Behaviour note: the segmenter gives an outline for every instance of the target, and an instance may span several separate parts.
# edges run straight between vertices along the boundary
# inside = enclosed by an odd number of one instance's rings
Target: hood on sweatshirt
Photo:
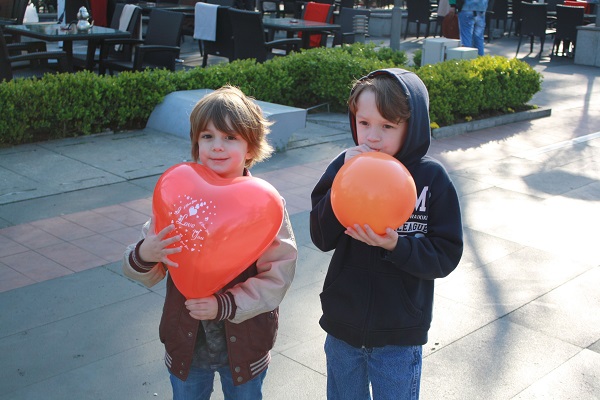
[[[405,70],[397,68],[376,70],[361,78],[360,81],[372,78],[379,75],[387,75],[394,78],[407,98],[411,116],[408,120],[407,135],[406,139],[402,147],[395,157],[405,165],[409,165],[420,160],[427,152],[429,148],[431,140],[431,136],[429,112],[429,99],[427,89],[422,81],[415,73]],[[358,145],[357,138],[356,116],[353,113],[349,111],[350,125],[354,142]]]

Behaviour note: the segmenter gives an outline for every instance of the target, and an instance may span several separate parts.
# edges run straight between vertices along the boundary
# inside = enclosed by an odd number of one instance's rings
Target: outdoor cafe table
[[[180,4],[176,3],[164,2],[140,2],[134,4],[141,8],[144,15],[148,15],[152,9],[159,9],[167,11],[189,13],[193,13],[195,9],[195,5]]]
[[[270,33],[268,34],[272,37],[274,31],[286,31],[288,38],[293,37],[297,32],[302,32],[302,48],[309,48],[310,38],[309,33],[316,33],[326,31],[336,31],[341,29],[341,25],[291,18],[274,18],[266,17],[262,19],[264,27],[268,29]]]
[[[78,32],[73,23],[70,29],[64,29],[64,26],[54,23],[35,23],[37,24],[14,25],[8,25],[4,27],[4,31],[12,34],[24,36],[51,42],[63,41],[63,49],[67,55],[69,65],[73,66],[73,41],[87,41],[88,45],[86,59],[85,68],[93,71],[95,51],[98,45],[105,39],[111,39],[126,38],[130,37],[130,33],[125,31],[121,31],[106,27],[94,26],[87,32]]]

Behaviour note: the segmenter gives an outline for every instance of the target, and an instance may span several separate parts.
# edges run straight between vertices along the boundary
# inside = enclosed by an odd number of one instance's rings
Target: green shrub
[[[0,82],[0,102],[2,109],[0,116],[0,144],[17,144],[41,140],[83,135],[110,130],[137,129],[144,127],[151,113],[167,94],[177,90],[215,89],[226,84],[238,85],[244,92],[262,101],[304,108],[327,103],[332,111],[341,112],[346,111],[346,101],[353,82],[373,70],[397,66],[406,69],[407,58],[405,52],[377,47],[373,44],[355,44],[347,46],[306,50],[260,64],[252,60],[240,60],[205,68],[196,68],[186,71],[147,70],[133,73],[127,72],[114,76],[99,76],[90,72],[47,75],[39,79],[19,79],[8,82]],[[464,116],[475,116],[482,111],[513,109],[525,104],[540,90],[541,76],[525,63],[516,59],[508,60],[501,57],[481,57],[470,61],[449,61],[416,70],[429,89],[431,120],[440,125],[447,125]]]
[[[424,82],[428,89],[430,100],[430,120],[441,126],[452,124],[457,120],[466,117],[471,118],[490,111],[505,111],[509,108],[517,108],[526,104],[541,88],[542,76],[523,61],[515,59],[508,59],[498,56],[485,56],[470,60],[450,60],[436,64],[423,66],[416,72]]]

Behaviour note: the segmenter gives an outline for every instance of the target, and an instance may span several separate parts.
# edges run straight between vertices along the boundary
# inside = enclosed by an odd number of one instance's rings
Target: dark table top
[[[193,12],[196,7],[193,5],[186,5],[174,3],[164,2],[140,2],[135,4],[140,7],[142,11],[147,13],[153,9],[159,9],[168,11],[183,12]]]
[[[73,24],[70,30],[61,25],[54,23],[38,23],[36,24],[14,25],[8,25],[4,27],[4,31],[8,33],[17,34],[47,41],[62,41],[85,40],[99,40],[113,38],[125,38],[130,36],[130,32],[116,30],[111,28],[97,26],[93,26],[89,31],[85,32],[78,31]]]
[[[290,18],[271,18],[267,17],[263,19],[263,26],[269,29],[291,31],[295,32],[302,31],[306,32],[315,31],[333,31],[341,29],[341,26],[337,24],[332,24],[307,20]]]

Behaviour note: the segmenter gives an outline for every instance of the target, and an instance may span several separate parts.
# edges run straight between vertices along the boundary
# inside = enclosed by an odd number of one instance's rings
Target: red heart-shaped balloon
[[[155,220],[156,233],[173,223],[176,229],[170,235],[180,235],[182,239],[174,247],[182,246],[182,252],[170,255],[170,259],[179,264],[178,268],[168,268],[177,289],[188,299],[206,297],[215,293],[248,267],[263,253],[276,237],[283,220],[283,201],[276,189],[266,181],[254,177],[222,178],[204,165],[193,163],[182,163],[169,168],[159,179],[154,190],[152,208]]]

